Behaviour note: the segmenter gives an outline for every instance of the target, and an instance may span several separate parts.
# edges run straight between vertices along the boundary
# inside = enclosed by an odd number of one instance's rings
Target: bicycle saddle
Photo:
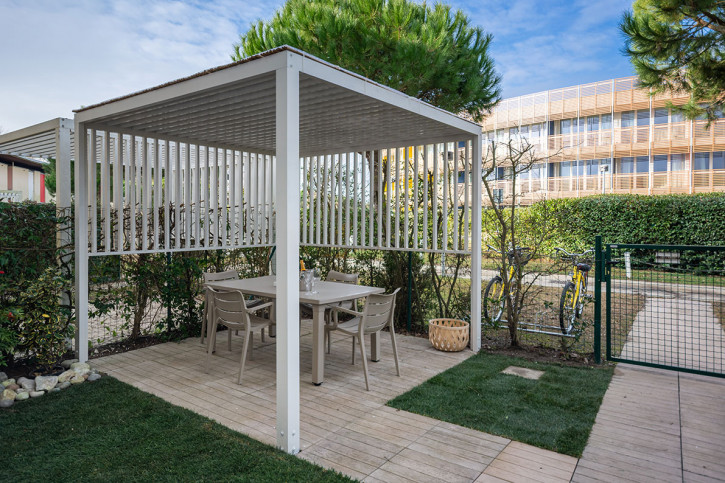
[[[591,267],[591,265],[584,263],[577,263],[577,269],[583,272],[587,272],[590,271]]]

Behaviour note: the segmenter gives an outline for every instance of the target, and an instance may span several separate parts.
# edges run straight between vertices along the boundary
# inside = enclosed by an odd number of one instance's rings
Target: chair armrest
[[[360,312],[348,309],[342,308],[344,307],[334,306],[336,307],[331,307],[331,309],[334,313],[341,312],[356,316],[364,316],[363,312]]]
[[[249,308],[247,308],[247,312],[251,314],[255,313],[259,310],[269,307],[270,307],[275,303],[273,302],[268,302]]]

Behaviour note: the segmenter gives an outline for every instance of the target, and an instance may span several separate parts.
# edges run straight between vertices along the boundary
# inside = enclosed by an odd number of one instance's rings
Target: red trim
[[[43,203],[47,200],[44,199],[46,198],[45,193],[45,175],[41,173],[40,178],[40,202]]]

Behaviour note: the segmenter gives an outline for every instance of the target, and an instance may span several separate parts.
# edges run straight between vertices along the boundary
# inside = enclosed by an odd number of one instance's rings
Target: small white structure
[[[76,285],[80,359],[87,360],[88,256],[252,247],[277,245],[277,446],[291,454],[300,451],[298,260],[300,245],[329,246],[470,254],[472,258],[471,320],[480,321],[481,127],[290,47],[281,47],[239,62],[212,69],[187,78],[76,111]],[[459,195],[462,216],[451,231],[447,222],[428,236],[429,211]],[[473,350],[480,349],[479,323],[472,323]],[[428,172],[423,189],[411,180],[422,170]],[[463,184],[449,184],[459,169],[468,173]],[[95,188],[95,168],[100,163],[100,191]],[[446,161],[450,157],[456,165],[452,173]],[[383,206],[383,188],[388,190]]]
[[[55,159],[57,171],[56,182],[56,202],[58,209],[69,208],[71,200],[70,193],[70,170],[73,147],[73,121],[65,118],[57,118],[45,122],[0,135],[0,155],[10,155],[30,158]],[[40,175],[36,175],[31,178],[24,176],[23,180],[19,179],[18,173],[11,174],[8,169],[7,174],[3,173],[4,166],[0,166],[0,190],[18,190],[23,191],[23,198],[38,201],[46,201],[45,191],[41,191],[41,183]],[[37,196],[32,195],[36,192]]]

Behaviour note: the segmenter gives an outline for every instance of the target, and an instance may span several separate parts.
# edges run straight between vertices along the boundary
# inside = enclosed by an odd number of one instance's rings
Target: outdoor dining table
[[[313,314],[312,351],[312,382],[316,385],[320,385],[324,380],[324,360],[325,356],[324,343],[324,317],[325,309],[334,304],[341,302],[363,298],[369,295],[384,293],[384,288],[335,282],[318,281],[310,292],[300,291],[299,296],[299,302],[311,305]],[[264,276],[255,278],[210,282],[206,285],[219,290],[236,290],[245,294],[272,299],[276,298],[275,276]],[[371,338],[371,359],[375,361],[379,360],[379,341],[376,333]]]

